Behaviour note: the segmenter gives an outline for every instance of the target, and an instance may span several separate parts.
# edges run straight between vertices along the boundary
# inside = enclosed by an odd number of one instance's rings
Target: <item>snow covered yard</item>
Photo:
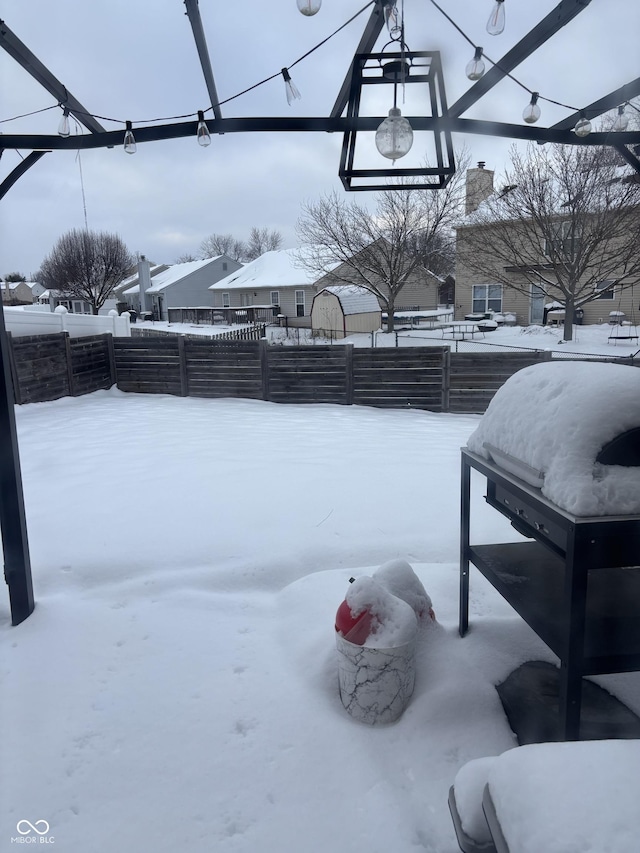
[[[478,424],[479,417],[321,405],[291,406],[244,400],[207,400],[126,394],[113,390],[16,409],[37,606],[29,620],[12,629],[6,593],[0,601],[2,768],[0,775],[0,849],[11,849],[19,821],[46,821],[58,851],[184,851],[199,847],[222,853],[348,853],[426,850],[435,853],[458,851],[447,803],[448,790],[461,766],[472,759],[496,755],[516,745],[493,686],[527,659],[554,660],[545,646],[474,569],[471,584],[471,632],[462,640],[457,634],[460,448]],[[438,624],[420,639],[415,694],[399,722],[370,728],[350,718],[339,702],[333,620],[352,576],[362,576],[395,557],[409,560],[431,597]],[[481,498],[481,478],[474,482],[474,541],[511,541],[518,536]],[[640,679],[633,673],[595,678],[640,714]]]

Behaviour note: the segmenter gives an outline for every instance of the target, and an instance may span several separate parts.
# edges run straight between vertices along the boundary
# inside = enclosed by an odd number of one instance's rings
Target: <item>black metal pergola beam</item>
[[[558,129],[452,117],[446,115],[441,117],[419,116],[407,116],[414,130],[443,131],[574,145],[628,145],[640,143],[640,130],[613,133],[595,132],[583,138],[577,138],[572,129]],[[317,132],[340,133],[350,130],[375,131],[385,116],[362,116],[358,117],[237,117],[206,120],[211,134],[271,132]],[[36,150],[81,150],[121,146],[123,142],[123,130],[93,134],[75,135],[65,138],[54,135],[0,135],[0,148]],[[140,143],[190,137],[196,135],[197,121],[149,126],[132,127],[136,140]]]
[[[2,199],[7,192],[26,171],[43,157],[49,151],[43,150],[33,151],[26,157],[12,171],[0,184],[0,199]]]
[[[42,63],[11,30],[4,21],[0,21],[0,46],[10,55],[39,83],[83,125],[94,133],[105,133],[105,129],[91,114]]]
[[[209,54],[199,9],[198,0],[184,0],[187,15],[190,22],[201,66],[214,115],[217,120],[223,117],[218,103],[218,97]]]
[[[587,7],[592,0],[563,0],[476,83],[449,108],[448,115],[459,117],[515,68],[533,53],[545,42]]]
[[[552,126],[553,131],[557,129],[561,130],[573,128],[583,113],[587,119],[595,118],[604,113],[640,95],[640,79],[639,77],[604,96],[583,109],[568,116]]]
[[[384,25],[384,10],[385,0],[376,0],[375,4],[367,23],[360,41],[355,51],[355,55],[371,53]],[[350,68],[343,82],[336,100],[330,114],[333,119],[341,116],[348,103],[351,86],[352,72]]]

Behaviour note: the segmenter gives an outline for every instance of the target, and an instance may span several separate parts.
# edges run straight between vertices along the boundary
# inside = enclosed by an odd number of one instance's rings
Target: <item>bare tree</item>
[[[282,244],[282,235],[276,230],[269,231],[267,228],[262,228],[252,227],[246,247],[245,256],[248,261],[254,260],[266,252],[278,250]]]
[[[113,287],[121,280],[133,263],[133,258],[120,237],[114,234],[74,229],[61,237],[51,252],[44,260],[40,270],[41,282],[46,288],[58,290],[69,296],[84,300],[92,306],[92,313],[96,314],[112,293]]]
[[[237,239],[230,234],[220,234],[214,233],[201,242],[200,249],[203,258],[216,257],[223,254],[237,261],[241,261],[245,259],[246,255],[246,247],[243,241]]]
[[[436,191],[412,188],[402,189],[392,187],[375,195],[375,208],[371,210],[355,202],[347,202],[335,193],[324,196],[319,201],[305,204],[297,225],[297,235],[305,250],[300,252],[300,264],[319,276],[330,272],[333,278],[363,286],[377,297],[387,314],[387,331],[393,331],[395,303],[398,295],[409,279],[418,272],[426,273],[440,247],[451,246],[453,242],[453,224],[459,215],[464,186],[464,166],[443,189]],[[466,154],[462,151],[462,161],[466,163]]]
[[[180,264],[202,260],[203,258],[197,256],[191,253],[184,253],[175,260],[175,264]]]
[[[4,276],[4,282],[16,283],[26,281],[26,278],[24,274],[17,272],[12,272]]]
[[[561,301],[565,308],[564,340],[572,340],[574,310],[614,289],[632,285],[640,270],[640,243],[638,239],[640,224],[640,182],[598,147],[549,145],[543,147],[531,144],[524,155],[513,148],[511,154],[512,165],[505,175],[505,189],[484,201],[458,232],[458,260],[464,267],[513,289],[529,294],[532,285],[537,285],[548,299]]]

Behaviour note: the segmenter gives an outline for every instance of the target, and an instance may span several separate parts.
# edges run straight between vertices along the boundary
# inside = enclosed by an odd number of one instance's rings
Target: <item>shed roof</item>
[[[380,312],[381,310],[378,300],[372,293],[365,288],[357,285],[332,285],[324,288],[320,293],[327,292],[334,294],[339,300],[343,313],[346,315],[375,312]]]

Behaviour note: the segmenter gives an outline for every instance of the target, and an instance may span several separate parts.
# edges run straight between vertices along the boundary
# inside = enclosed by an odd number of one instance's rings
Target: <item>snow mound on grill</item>
[[[521,369],[499,389],[468,442],[469,450],[488,459],[491,455],[485,444],[491,445],[544,474],[541,491],[549,500],[577,516],[594,516],[640,514],[640,467],[596,464],[596,459],[603,446],[629,430],[640,426],[640,371],[637,367],[608,363],[578,362],[550,362]]]

